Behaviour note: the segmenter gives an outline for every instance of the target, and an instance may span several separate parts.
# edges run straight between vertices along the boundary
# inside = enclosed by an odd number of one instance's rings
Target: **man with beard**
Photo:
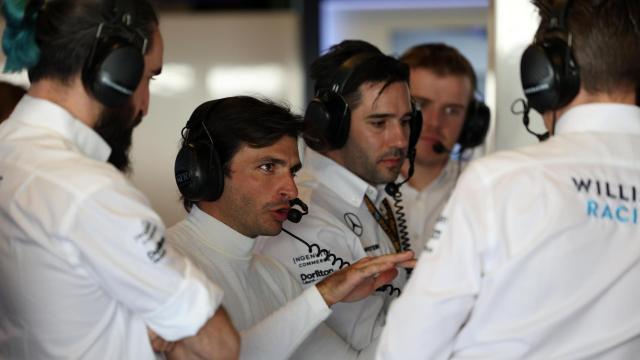
[[[0,358],[153,359],[155,350],[173,349],[176,355],[216,358],[238,356],[238,336],[221,307],[222,290],[207,280],[200,270],[165,244],[163,224],[146,199],[121,173],[128,167],[127,151],[131,142],[131,132],[148,109],[150,79],[161,72],[163,45],[155,12],[147,0],[119,1],[68,1],[27,2],[6,0],[1,7],[7,21],[3,42],[9,72],[28,69],[32,85],[9,119],[0,125],[0,326]]]
[[[412,123],[419,118],[412,112],[408,84],[409,68],[394,58],[383,54],[374,46],[366,42],[349,40],[336,45],[312,64],[311,75],[315,81],[316,97],[308,106],[305,116],[304,138],[308,148],[304,157],[304,165],[297,179],[301,199],[309,205],[309,213],[297,224],[287,224],[277,238],[263,239],[263,252],[279,260],[304,288],[310,287],[330,274],[367,256],[375,256],[400,252],[403,248],[393,210],[384,190],[385,184],[394,182],[406,157]],[[327,324],[356,349],[363,349],[376,342],[389,302],[396,297],[406,280],[407,273],[402,271],[390,286],[359,302],[336,304]]]

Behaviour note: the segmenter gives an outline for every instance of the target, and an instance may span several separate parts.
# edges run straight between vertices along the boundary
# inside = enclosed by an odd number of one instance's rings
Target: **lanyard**
[[[396,220],[390,205],[387,199],[383,199],[382,204],[385,208],[386,216],[383,216],[379,210],[376,207],[369,197],[365,194],[364,200],[368,209],[371,214],[381,227],[387,235],[391,241],[397,253],[401,251],[401,243],[397,228]]]

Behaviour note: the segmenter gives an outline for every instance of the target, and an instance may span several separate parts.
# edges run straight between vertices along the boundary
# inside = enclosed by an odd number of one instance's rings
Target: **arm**
[[[231,323],[229,317],[224,308],[220,307],[213,316],[204,325],[195,336],[185,338],[175,343],[175,347],[170,350],[167,354],[168,360],[187,359],[238,359],[240,351],[240,336]]]
[[[328,358],[357,358],[359,352],[354,350],[332,330],[322,323],[330,314],[329,307],[339,301],[357,301],[369,295],[380,285],[390,282],[396,275],[395,265],[411,266],[412,252],[362,259],[351,266],[329,276],[316,285],[309,288],[264,319],[242,333],[242,345],[241,358],[246,359],[264,358],[269,359],[288,359],[304,340],[309,338],[306,343],[310,344],[304,352],[305,359],[311,353]],[[289,289],[295,295],[300,293],[300,286],[283,270],[289,280]],[[309,336],[320,323],[320,326],[311,337]],[[375,350],[375,343],[369,347]],[[282,292],[289,292],[283,288]]]
[[[194,335],[212,315],[222,300],[222,290],[210,281],[185,258],[174,251],[164,240],[164,226],[159,218],[148,205],[144,196],[123,180],[119,182],[115,180],[110,183],[96,184],[96,189],[79,201],[75,210],[60,223],[59,235],[71,239],[69,250],[74,252],[76,261],[87,267],[87,273],[103,291],[125,306],[160,337],[172,341]]]

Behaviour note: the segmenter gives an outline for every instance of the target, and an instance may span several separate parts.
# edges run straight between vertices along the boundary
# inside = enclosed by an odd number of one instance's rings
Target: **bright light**
[[[256,95],[271,98],[283,98],[286,93],[284,87],[285,72],[283,66],[276,64],[261,64],[263,65],[245,66],[216,66],[210,69],[207,74],[206,79],[207,90],[212,98],[219,98],[240,95]]]
[[[150,82],[150,90],[153,95],[172,97],[189,91],[195,86],[195,71],[192,65],[176,63],[163,64],[162,74]]]

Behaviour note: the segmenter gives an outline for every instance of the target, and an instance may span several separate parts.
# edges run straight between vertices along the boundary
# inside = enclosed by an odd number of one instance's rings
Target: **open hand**
[[[360,300],[365,298],[382,285],[390,283],[397,275],[396,267],[413,268],[415,261],[413,251],[401,252],[403,253],[392,254],[375,257],[367,257],[363,258],[349,266],[331,274],[321,281],[315,285],[329,307],[338,302],[351,302]]]

